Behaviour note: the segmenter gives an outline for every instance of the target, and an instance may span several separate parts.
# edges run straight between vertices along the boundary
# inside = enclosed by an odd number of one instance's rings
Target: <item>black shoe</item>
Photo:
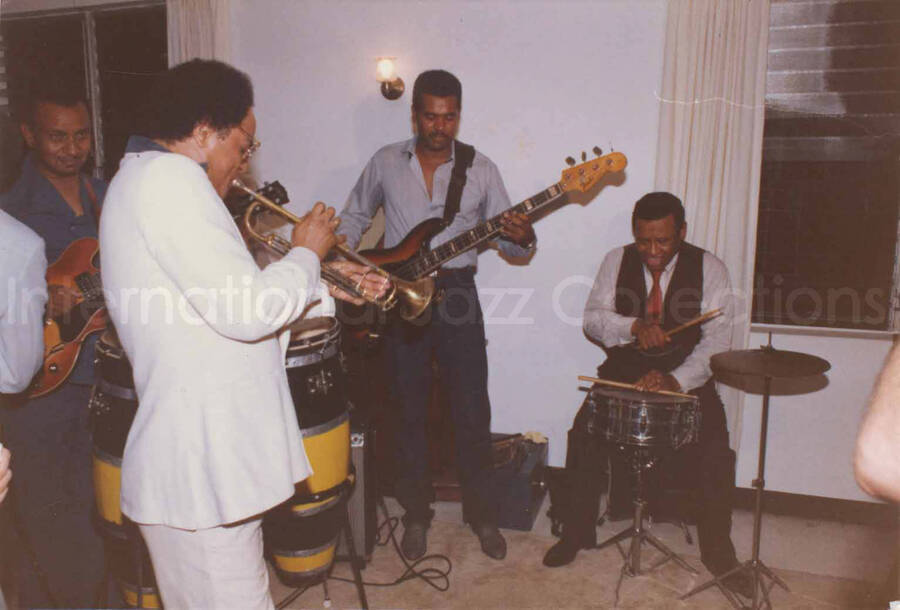
[[[548,550],[543,559],[543,565],[550,567],[560,567],[571,563],[575,558],[578,551],[584,547],[576,542],[563,538]]]
[[[401,542],[401,548],[405,557],[410,560],[417,560],[425,554],[427,545],[427,533],[428,525],[421,522],[411,522],[405,526],[404,533]]]
[[[501,560],[505,558],[507,550],[506,542],[495,525],[489,524],[480,524],[478,525],[472,525],[472,529],[479,538],[482,550],[486,555],[494,559]]]
[[[747,571],[743,571],[731,575],[722,581],[725,586],[730,590],[748,599],[753,599],[755,582],[752,574]]]

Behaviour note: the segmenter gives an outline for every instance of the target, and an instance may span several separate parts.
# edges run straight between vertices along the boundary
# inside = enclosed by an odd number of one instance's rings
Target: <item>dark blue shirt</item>
[[[29,154],[24,161],[21,175],[10,190],[0,196],[0,207],[35,231],[45,241],[46,257],[49,265],[56,261],[70,243],[77,239],[87,237],[98,238],[97,227],[92,200],[85,186],[85,180],[89,180],[97,200],[98,209],[101,204],[107,188],[105,181],[85,176],[81,183],[80,194],[84,214],[78,217],[57,190],[38,169],[33,155]],[[69,378],[70,383],[92,384],[94,380],[93,370],[94,348],[99,333],[95,333],[84,345],[75,368]]]

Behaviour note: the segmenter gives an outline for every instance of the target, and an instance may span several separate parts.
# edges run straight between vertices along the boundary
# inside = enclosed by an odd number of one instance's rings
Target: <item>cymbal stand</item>
[[[752,554],[751,559],[682,595],[680,599],[686,599],[712,586],[718,586],[734,608],[755,610],[772,607],[769,594],[775,583],[789,593],[789,587],[759,559],[763,492],[765,485],[764,477],[767,436],[769,401],[772,377],[765,376],[762,408],[757,478],[753,480],[752,485],[756,490],[755,499]],[[746,607],[736,601],[734,595],[724,586],[723,581],[731,576],[744,572],[752,572],[754,587],[752,606]],[[769,583],[765,582],[764,577],[769,578]]]
[[[643,520],[648,504],[644,497],[645,485],[644,476],[656,463],[660,456],[653,454],[647,447],[628,447],[631,451],[630,459],[631,463],[631,468],[635,476],[635,484],[634,505],[635,509],[632,526],[599,544],[594,548],[601,549],[615,544],[625,562],[623,573],[633,576],[642,574],[641,565],[641,546],[645,541],[665,555],[645,571],[651,571],[671,559],[683,568],[695,574],[699,573],[662,542],[643,527]],[[631,537],[630,549],[626,554],[619,543]]]

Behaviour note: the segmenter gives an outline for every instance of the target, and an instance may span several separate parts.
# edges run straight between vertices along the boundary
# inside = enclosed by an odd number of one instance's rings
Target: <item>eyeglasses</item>
[[[237,128],[250,140],[251,144],[246,148],[242,152],[242,159],[245,161],[249,160],[259,149],[261,146],[261,142],[251,135],[238,125]]]

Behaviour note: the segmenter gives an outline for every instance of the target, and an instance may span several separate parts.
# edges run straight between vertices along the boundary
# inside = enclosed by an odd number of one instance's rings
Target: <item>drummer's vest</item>
[[[663,301],[662,329],[669,330],[689,321],[700,315],[703,292],[703,262],[704,250],[685,242],[680,247],[678,258]],[[631,347],[616,347],[608,349],[608,359],[603,366],[606,372],[624,381],[634,381],[651,369],[669,372],[681,365],[700,340],[701,332],[699,324],[672,335],[672,343],[659,354],[644,354]],[[645,317],[647,301],[647,292],[642,261],[636,246],[631,244],[625,247],[618,274],[615,296],[615,309],[618,314],[629,317]]]

